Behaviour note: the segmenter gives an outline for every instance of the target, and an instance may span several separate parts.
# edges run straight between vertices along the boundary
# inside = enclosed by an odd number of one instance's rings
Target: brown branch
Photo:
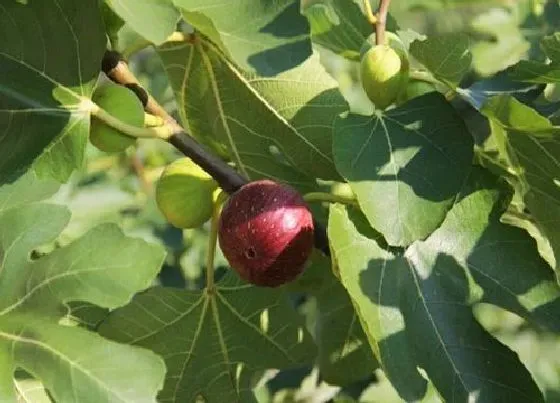
[[[385,36],[387,16],[391,0],[381,0],[379,8],[377,14],[377,19],[375,27],[376,33],[376,45],[385,44]]]

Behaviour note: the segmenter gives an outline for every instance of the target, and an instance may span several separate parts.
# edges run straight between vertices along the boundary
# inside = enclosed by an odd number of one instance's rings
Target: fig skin
[[[92,96],[92,100],[100,107],[107,111],[109,114],[130,125],[143,128],[145,112],[141,103],[132,91],[122,86],[114,84],[107,84],[97,88]],[[136,139],[123,134],[98,119],[92,118],[90,130],[90,142],[97,148],[102,151],[110,153],[120,152],[124,150],[135,143]]]
[[[188,158],[180,158],[167,166],[156,185],[156,201],[159,209],[170,223],[177,228],[197,228],[204,224],[211,216],[214,202],[214,194],[218,185],[209,174]]]
[[[360,68],[362,83],[364,89],[368,97],[378,109],[384,109],[396,101],[401,92],[405,89],[408,81],[409,64],[405,54],[400,51],[394,49],[388,45],[375,45],[365,52],[362,58]]]
[[[231,196],[224,206],[220,218],[218,232],[218,240],[223,253],[233,269],[245,280],[258,286],[269,287],[277,287],[292,281],[302,273],[313,248],[314,238],[313,218],[305,202],[299,193],[289,186],[268,180],[261,180],[246,184]]]

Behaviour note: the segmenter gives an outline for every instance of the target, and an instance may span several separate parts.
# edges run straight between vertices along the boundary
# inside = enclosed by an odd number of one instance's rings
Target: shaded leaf
[[[511,74],[514,79],[525,82],[538,83],[560,83],[560,64],[556,65],[552,64],[546,64],[534,61],[521,60],[515,67]]]
[[[252,390],[252,376],[261,369],[297,367],[313,360],[315,355],[315,347],[310,336],[304,328],[303,321],[288,304],[282,291],[277,289],[260,288],[242,283],[232,274],[228,274],[217,284],[214,293],[207,290],[193,291],[156,287],[136,296],[131,304],[112,313],[100,328],[100,334],[121,342],[147,347],[159,354],[165,359],[168,370],[165,386],[157,399],[162,402],[190,402],[202,397],[208,402],[255,402]]]
[[[351,115],[336,120],[333,144],[335,160],[338,170],[350,184],[371,226],[382,233],[390,245],[404,246],[427,236],[440,224],[469,172],[472,158],[472,139],[462,120],[439,93],[432,93],[417,98],[399,107],[371,117]]]
[[[157,391],[161,388],[165,369],[162,361],[151,352],[105,340],[98,335],[76,327],[62,326],[59,322],[69,310],[68,304],[74,301],[83,301],[107,308],[115,308],[125,304],[135,293],[149,285],[159,270],[164,255],[160,248],[138,240],[127,239],[115,225],[102,225],[92,230],[81,239],[40,258],[31,260],[29,256],[34,249],[55,239],[69,221],[69,213],[65,207],[38,202],[52,191],[52,184],[31,180],[26,175],[20,183],[0,188],[0,369],[0,400],[10,402],[15,400],[13,375],[16,368],[21,368],[41,381],[57,401],[79,401],[88,402],[111,401],[154,401]],[[11,203],[17,196],[16,192],[26,195],[24,203]],[[32,197],[31,186],[38,196]]]
[[[485,102],[491,97],[504,94],[510,94],[515,96],[519,99],[533,100],[542,90],[537,85],[530,83],[523,83],[515,80],[506,72],[501,72],[491,77],[474,82],[469,88],[457,88],[457,93],[460,95],[474,107],[478,110],[482,108]]]
[[[492,135],[502,144],[502,153],[517,172],[525,203],[542,232],[548,237],[556,259],[556,269],[558,274],[560,260],[560,228],[558,224],[560,220],[560,190],[558,183],[560,176],[560,166],[558,162],[560,158],[560,128],[553,126],[550,121],[535,111],[509,96],[504,95],[490,99],[481,111],[494,122]]]
[[[416,40],[410,44],[410,53],[421,63],[438,79],[444,82],[452,88],[458,87],[462,79],[471,68],[472,56],[469,50],[469,39],[467,35],[460,33],[436,36],[432,36],[423,41]]]
[[[307,292],[316,298],[316,310],[314,332],[314,337],[318,347],[318,362],[321,379],[332,385],[346,386],[369,377],[378,366],[369,346],[366,336],[361,327],[360,321],[355,311],[351,300],[347,292],[332,272],[330,259],[317,253],[314,257],[311,264],[296,281],[289,285],[289,290]]]
[[[329,284],[321,289],[316,295],[319,307],[318,326],[319,363],[322,379],[331,384],[344,386],[371,376],[374,370],[378,365],[369,345],[359,319],[349,296],[338,280],[329,272]]]
[[[556,34],[544,37],[541,42],[541,46],[546,54],[550,59],[550,61],[546,63],[529,60],[522,60],[512,69],[511,76],[515,79],[521,81],[535,83],[560,83],[560,33],[556,33]]]
[[[544,259],[540,256],[534,239],[523,230],[501,223],[501,216],[510,200],[504,184],[477,169],[471,178],[469,185],[463,190],[460,201],[453,206],[442,226],[417,248],[436,250],[440,253],[450,256],[470,273],[477,286],[472,288],[473,298],[485,302],[496,305],[515,313],[542,328],[556,332],[560,332],[560,319],[556,313],[560,308],[560,287],[555,283],[554,273]],[[477,287],[484,292],[478,296]]]
[[[72,0],[46,0],[25,2],[9,1],[0,8],[0,117],[0,185],[20,174],[36,159],[35,170],[40,177],[51,177],[61,181],[67,180],[72,171],[82,165],[89,129],[89,111],[81,105],[82,99],[90,97],[99,73],[106,40],[97,0],[86,0],[77,2]]]
[[[546,55],[550,58],[551,62],[556,64],[560,64],[560,32],[557,32],[552,35],[546,36],[542,39],[541,44],[542,48]]]
[[[245,70],[255,72],[263,76],[272,76],[298,65],[304,61],[311,53],[311,44],[309,38],[309,27],[307,21],[301,15],[299,11],[299,1],[291,0],[282,0],[271,2],[267,0],[238,0],[233,8],[231,3],[218,0],[173,0],[176,6],[183,10],[183,16],[188,23],[208,37]]]
[[[313,0],[305,2],[302,8],[302,12],[307,18],[311,27],[311,35],[312,41],[348,59],[356,61],[360,59],[360,50],[365,40],[373,33],[373,27],[368,21],[357,2],[352,0]],[[387,29],[394,32],[398,27],[394,19],[389,14],[387,24]],[[376,5],[371,5],[375,9]]]

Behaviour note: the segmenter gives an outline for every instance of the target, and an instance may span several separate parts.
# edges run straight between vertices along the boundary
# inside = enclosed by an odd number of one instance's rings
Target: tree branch
[[[385,44],[385,36],[387,16],[391,0],[381,0],[379,8],[377,14],[377,19],[375,27],[376,33],[376,45]]]
[[[142,102],[147,112],[153,115],[161,117],[171,128],[173,132],[166,140],[213,177],[224,191],[231,194],[249,181],[225,162],[207,150],[183,129],[179,123],[144,89],[129,68],[122,55],[114,51],[106,51],[102,63],[102,69],[109,78],[116,83],[127,87],[133,91]],[[319,223],[314,220],[315,228],[315,247],[330,257],[329,244],[325,228]]]

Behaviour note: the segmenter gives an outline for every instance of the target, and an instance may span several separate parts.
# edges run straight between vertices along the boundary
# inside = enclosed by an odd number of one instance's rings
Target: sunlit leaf
[[[12,402],[16,400],[13,376],[17,368],[25,370],[39,380],[57,401],[99,402],[104,401],[155,401],[155,395],[162,385],[165,369],[162,361],[151,352],[105,340],[98,335],[77,327],[65,326],[59,323],[70,309],[68,305],[73,301],[81,301],[112,309],[127,303],[135,293],[149,286],[161,266],[163,254],[160,248],[142,241],[126,238],[115,225],[102,225],[92,230],[76,242],[38,258],[30,259],[33,250],[55,239],[69,221],[69,213],[65,207],[39,202],[56,189],[51,184],[38,181],[25,175],[20,181],[0,188],[0,346],[0,401]],[[18,199],[19,192],[27,196],[23,199]]]

